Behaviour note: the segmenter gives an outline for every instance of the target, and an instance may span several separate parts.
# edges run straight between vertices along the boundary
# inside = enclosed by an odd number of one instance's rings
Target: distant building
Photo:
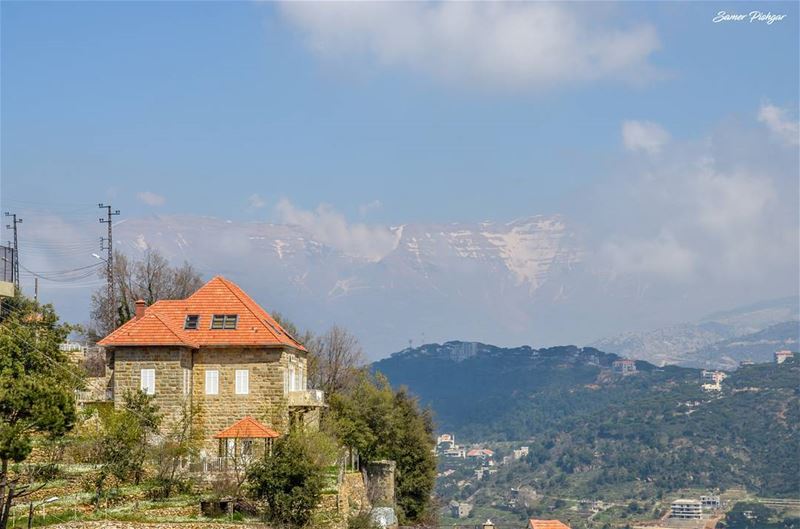
[[[489,459],[493,457],[494,453],[491,449],[470,449],[466,454],[466,458],[485,459]]]
[[[558,520],[530,519],[529,518],[528,524],[526,529],[571,529],[569,526]]]
[[[634,360],[628,359],[620,359],[622,360],[617,360],[612,363],[612,370],[613,372],[624,376],[636,373],[637,370],[636,365]]]
[[[722,382],[726,377],[727,379],[727,375],[724,371],[703,370],[701,373],[702,380],[707,381],[713,383],[718,383]]]
[[[513,458],[516,460],[520,459],[527,456],[529,452],[529,447],[527,446],[523,446],[518,449],[513,450]]]
[[[702,518],[702,506],[701,501],[688,499],[679,499],[672,502],[671,506],[670,517],[680,519],[698,519]]]
[[[453,501],[450,504],[451,517],[459,519],[467,518],[473,510],[473,505],[469,503]]]
[[[739,362],[740,367],[754,365],[754,363],[752,360],[746,359],[748,360],[743,360]]]
[[[466,458],[466,450],[465,448],[457,446],[446,450],[441,453],[446,457],[461,458]]]
[[[721,391],[721,384],[724,379],[727,378],[727,374],[721,371],[707,370],[703,370],[701,373],[701,380],[707,382],[701,385],[704,391]]]
[[[701,506],[703,510],[719,510],[721,507],[721,501],[719,495],[705,495],[700,497]]]
[[[442,450],[446,450],[454,448],[456,446],[455,443],[454,435],[450,434],[443,434],[437,437],[437,447]]]
[[[788,350],[775,351],[774,355],[775,363],[780,364],[784,363],[788,359],[794,359],[794,353]]]
[[[87,346],[78,342],[64,342],[59,345],[60,351],[67,353],[72,361],[78,364],[82,364],[86,357]]]

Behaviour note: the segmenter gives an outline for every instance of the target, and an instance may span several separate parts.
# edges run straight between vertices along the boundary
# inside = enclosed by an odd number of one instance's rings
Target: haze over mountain
[[[270,309],[280,311],[303,327],[319,329],[336,321],[354,331],[372,356],[382,355],[412,340],[421,340],[426,333],[432,338],[465,334],[490,337],[504,342],[528,339],[543,331],[535,313],[566,295],[565,277],[583,262],[580,243],[563,218],[538,216],[507,223],[452,224],[442,225],[409,224],[391,228],[380,234],[383,246],[353,243],[344,247],[329,234],[314,233],[300,225],[234,222],[202,217],[166,217],[130,219],[117,227],[117,247],[133,254],[153,246],[174,261],[186,260],[198,267],[202,273],[230,275]],[[552,340],[562,337],[551,333]]]
[[[596,250],[586,243],[581,230],[565,216],[534,216],[507,222],[454,223],[444,224],[410,223],[393,227],[338,224],[334,214],[320,227],[286,204],[285,223],[245,222],[198,216],[155,216],[124,219],[115,226],[115,248],[134,255],[148,248],[157,248],[173,262],[190,261],[206,278],[220,273],[238,282],[269,310],[280,312],[302,327],[319,331],[336,322],[358,335],[369,358],[378,358],[408,345],[459,338],[507,346],[526,344],[537,346],[570,343],[584,344],[625,331],[654,328],[727,306],[727,298],[708,296],[686,307],[687,289],[644,282],[634,274],[612,274]],[[65,289],[60,291],[47,284],[43,287],[69,321],[84,322],[88,313],[88,290]],[[31,227],[31,237],[44,246],[71,237],[64,223],[53,219]],[[68,267],[72,255],[29,253],[25,265],[34,271]],[[737,329],[757,331],[788,318],[763,312],[740,316],[743,322]],[[705,325],[685,350],[694,349],[744,333],[709,331]],[[660,359],[632,350],[624,339],[616,346],[606,341],[608,351],[662,362],[678,360],[677,349]],[[85,249],[76,265],[83,264],[93,250]]]
[[[693,367],[735,369],[743,359],[761,362],[770,361],[774,352],[781,349],[797,350],[800,337],[799,306],[800,300],[796,297],[785,297],[708,315],[692,323],[686,323],[640,332],[627,332],[591,343],[594,347],[623,356],[650,361],[657,365],[676,364]]]

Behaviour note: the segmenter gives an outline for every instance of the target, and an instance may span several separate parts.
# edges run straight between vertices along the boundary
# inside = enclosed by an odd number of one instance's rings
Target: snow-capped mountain
[[[557,282],[582,262],[582,250],[576,236],[561,216],[533,217],[506,223],[488,222],[472,224],[407,224],[386,230],[393,243],[378,259],[349,250],[354,247],[296,225],[229,221],[205,217],[168,216],[130,219],[116,226],[117,247],[134,253],[153,246],[173,261],[189,261],[206,276],[223,274],[237,281],[269,309],[279,311],[303,326],[319,329],[337,321],[359,335],[372,357],[413,342],[462,336],[466,325],[477,337],[505,343],[530,342],[536,335],[536,326],[531,324],[538,304],[565,296],[565,288]]]

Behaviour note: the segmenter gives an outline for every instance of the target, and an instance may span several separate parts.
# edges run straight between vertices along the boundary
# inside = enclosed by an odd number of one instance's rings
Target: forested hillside
[[[800,451],[800,367],[796,364],[760,364],[739,369],[723,382],[721,392],[702,392],[699,370],[674,367],[657,368],[644,362],[637,362],[638,373],[623,378],[607,369],[616,357],[588,348],[563,347],[540,350],[522,348],[510,350],[454,342],[406,351],[374,365],[395,384],[405,384],[435,411],[441,431],[453,431],[462,441],[520,441],[532,448],[524,466],[506,471],[522,472],[543,491],[592,495],[610,489],[665,491],[683,487],[731,487],[740,485],[765,494],[796,494],[800,487],[797,455]],[[505,480],[503,471],[493,479]]]

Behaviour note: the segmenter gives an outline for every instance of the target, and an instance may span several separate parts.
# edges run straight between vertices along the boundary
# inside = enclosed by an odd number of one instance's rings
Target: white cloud
[[[258,194],[254,193],[248,197],[247,202],[249,207],[254,209],[258,209],[263,208],[266,204],[265,200]]]
[[[380,66],[397,67],[420,72],[457,83],[472,83],[488,86],[510,88],[525,88],[602,79],[616,79],[635,82],[645,81],[659,75],[648,59],[660,47],[656,30],[649,24],[624,25],[605,15],[600,7],[564,3],[560,4],[516,2],[284,2],[279,5],[283,16],[303,32],[311,49],[323,59],[367,58]]]
[[[713,283],[719,292],[730,289],[731,285],[763,292],[768,286],[779,292],[777,285],[793,284],[786,273],[796,274],[799,248],[795,198],[798,192],[798,172],[793,154],[769,142],[756,128],[727,126],[697,141],[672,140],[662,128],[652,123],[627,122],[623,127],[623,142],[630,151],[662,154],[657,159],[632,156],[617,168],[618,174],[598,189],[591,200],[603,210],[591,212],[599,253],[612,277],[629,274],[658,283],[659,279],[710,290]]]
[[[670,141],[670,134],[657,123],[645,121],[635,121],[632,120],[623,122],[622,129],[623,146],[630,151],[642,151],[652,155],[657,154],[661,151],[662,147]]]
[[[766,125],[770,131],[788,145],[795,146],[800,145],[800,124],[795,120],[789,119],[787,110],[768,103],[761,104],[758,114],[758,120]]]
[[[375,199],[367,203],[363,204],[359,206],[359,214],[363,217],[369,213],[376,210],[380,209],[383,205],[380,200]]]
[[[165,197],[161,195],[148,191],[146,191],[137,193],[137,198],[142,202],[150,206],[159,206],[163,205],[166,201]]]
[[[348,255],[373,261],[379,260],[395,248],[397,243],[397,237],[389,228],[376,225],[372,226],[361,223],[349,224],[344,216],[328,205],[322,204],[313,211],[305,210],[295,207],[288,199],[281,199],[274,210],[280,222],[300,226],[319,242],[332,247]]]

